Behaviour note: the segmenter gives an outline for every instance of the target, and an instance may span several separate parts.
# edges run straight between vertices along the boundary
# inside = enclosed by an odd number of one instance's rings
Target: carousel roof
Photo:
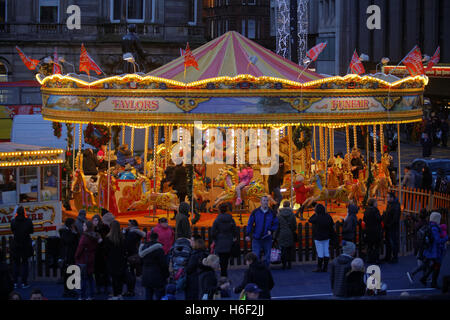
[[[257,77],[264,76],[284,79],[304,83],[324,78],[324,77],[309,70],[306,70],[298,65],[278,55],[234,31],[230,31],[192,51],[192,53],[196,59],[198,64],[198,70],[193,67],[188,67],[184,76],[184,57],[182,56],[168,63],[149,73],[147,75],[185,82],[192,82],[212,78],[225,76],[232,77],[242,74],[247,74]]]

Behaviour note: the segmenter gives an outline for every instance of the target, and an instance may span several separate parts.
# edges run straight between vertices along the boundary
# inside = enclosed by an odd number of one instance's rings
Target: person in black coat
[[[219,256],[210,254],[201,261],[203,266],[199,274],[199,287],[200,295],[202,300],[213,300],[215,295],[220,291],[218,284],[218,280],[216,275],[216,271],[219,267]]]
[[[345,297],[347,293],[346,282],[346,276],[351,269],[351,262],[352,262],[356,247],[353,242],[345,242],[342,249],[343,253],[336,257],[331,264],[331,268],[330,277],[331,287],[333,294],[338,297]]]
[[[99,162],[96,156],[91,148],[89,148],[83,151],[83,162],[82,160],[83,171],[84,175],[94,175],[94,176],[98,174],[98,170],[97,169],[99,165]]]
[[[67,279],[69,276],[66,271],[68,266],[75,264],[75,255],[78,245],[79,239],[79,235],[76,228],[75,224],[75,220],[72,218],[67,218],[63,227],[60,229],[58,231],[61,241],[61,257],[62,261],[63,271],[64,290],[63,297],[77,297],[77,293],[73,290],[67,289]]]
[[[422,189],[426,190],[428,191],[432,189],[432,183],[433,179],[432,175],[428,166],[424,166],[422,170],[422,181],[421,185]]]
[[[127,291],[124,296],[135,297],[136,271],[141,266],[133,264],[129,261],[129,258],[138,254],[138,249],[143,237],[145,237],[145,233],[139,229],[138,223],[134,218],[129,221],[128,228],[124,229],[124,233],[126,252],[127,261],[126,274],[126,279]]]
[[[400,227],[401,207],[399,201],[395,198],[395,194],[393,192],[389,192],[387,196],[387,205],[386,210],[383,215],[383,220],[385,232],[386,245],[386,249],[385,262],[396,263],[398,262],[399,243],[400,233]]]
[[[423,133],[422,136],[421,141],[423,157],[430,157],[432,153],[432,148],[433,144],[427,133]]]
[[[274,286],[274,282],[271,271],[266,265],[266,264],[258,260],[258,258],[252,251],[245,256],[245,260],[249,267],[245,272],[244,277],[242,282],[239,286],[235,288],[235,293],[241,293],[242,291],[248,283],[255,283],[261,290],[259,297],[259,299],[271,299],[271,291]]]
[[[315,207],[315,214],[310,217],[309,221],[312,225],[312,235],[315,245],[318,257],[318,264],[317,269],[313,272],[326,272],[329,260],[329,247],[330,239],[334,238],[334,223],[332,218],[326,211],[325,207],[321,204],[317,204]]]
[[[200,238],[196,238],[193,242],[193,249],[186,265],[185,271],[186,275],[186,286],[184,291],[185,295],[185,300],[200,300],[199,276],[204,266],[202,263],[203,259],[207,257],[208,253],[206,249],[204,240]]]
[[[11,222],[11,230],[13,234],[13,241],[12,256],[14,263],[14,286],[17,287],[18,283],[19,274],[21,274],[22,288],[26,288],[29,287],[28,281],[28,258],[33,255],[32,241],[30,235],[34,233],[34,230],[32,220],[26,216],[25,210],[23,206],[19,206],[16,211],[16,216]]]
[[[105,247],[105,240],[111,228],[103,222],[101,216],[97,214],[93,216],[92,221],[94,227],[94,231],[98,233],[102,240],[96,247],[95,254],[94,268],[95,282],[96,286],[97,294],[106,293],[108,292],[108,286],[110,282],[107,270],[106,254]]]
[[[348,242],[355,242],[356,238],[357,218],[357,214],[359,210],[357,206],[352,203],[348,205],[347,211],[348,213],[344,221],[342,232],[342,239]]]
[[[165,187],[166,183],[169,184],[173,179],[174,174],[175,170],[175,166],[171,165],[168,165],[164,172],[164,178],[161,180],[160,185],[160,193],[165,192]]]
[[[158,234],[153,232],[150,235],[150,242],[147,242],[140,245],[139,250],[139,255],[143,260],[143,267],[142,284],[146,290],[146,300],[153,300],[153,296],[155,296],[155,300],[160,300],[164,295],[165,288],[169,274],[168,266],[166,262],[164,251],[161,244],[157,242],[158,238]]]
[[[175,167],[172,179],[169,185],[170,186],[175,190],[177,191],[177,195],[180,203],[185,201],[185,198],[187,194],[187,179],[186,170],[184,166],[180,163]]]
[[[219,256],[220,262],[221,276],[227,277],[227,270],[231,253],[233,242],[236,241],[239,235],[237,230],[235,221],[231,215],[227,213],[228,205],[223,202],[219,207],[219,214],[215,220],[212,227],[212,231],[211,235],[215,245],[215,253]]]
[[[379,260],[380,246],[382,239],[382,228],[381,223],[382,219],[379,211],[377,207],[377,203],[376,199],[371,198],[368,202],[368,206],[364,213],[363,221],[365,224],[365,240],[367,247],[368,263],[372,263],[379,264]]]
[[[107,269],[108,273],[111,277],[112,284],[113,290],[113,296],[110,300],[115,300],[122,299],[122,293],[124,281],[126,266],[126,253],[125,242],[122,234],[120,230],[120,225],[118,221],[114,220],[111,224],[109,233],[105,239],[105,248]]]
[[[346,289],[345,297],[359,297],[364,296],[367,288],[366,284],[364,280],[365,273],[364,264],[363,260],[359,258],[354,258],[351,263],[351,270],[346,274],[345,279],[345,291]]]

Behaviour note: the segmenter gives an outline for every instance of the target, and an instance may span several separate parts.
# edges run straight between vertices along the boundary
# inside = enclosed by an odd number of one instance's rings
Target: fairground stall
[[[16,207],[20,205],[25,208],[27,216],[32,219],[34,227],[33,237],[40,236],[51,236],[56,235],[56,230],[61,224],[62,217],[61,204],[61,166],[64,160],[63,156],[64,150],[58,149],[10,143],[0,143],[0,235],[11,235],[10,224],[15,214]]]
[[[135,215],[143,223],[153,223],[155,216],[169,216],[168,212],[179,205],[177,193],[167,186],[164,171],[177,159],[190,160],[193,166],[186,165],[187,185],[187,199],[193,198],[192,206],[200,215],[197,224],[210,226],[221,202],[229,202],[234,213],[239,213],[239,223],[246,224],[250,210],[258,205],[261,195],[268,194],[269,168],[280,159],[284,160],[282,195],[297,208],[296,197],[299,186],[304,185],[310,189],[304,196],[309,204],[315,201],[324,201],[334,216],[341,218],[346,214],[345,205],[350,199],[361,205],[365,195],[375,196],[386,192],[392,179],[387,171],[390,159],[384,152],[384,125],[391,124],[397,127],[402,123],[421,121],[422,116],[423,92],[428,80],[425,76],[399,78],[382,74],[361,76],[353,75],[326,77],[304,69],[235,32],[229,32],[191,52],[199,66],[185,68],[183,56],[147,74],[129,74],[98,79],[72,74],[67,75],[37,76],[42,88],[44,118],[51,121],[78,124],[78,135],[82,135],[81,124],[90,125],[89,140],[95,135],[98,148],[103,144],[109,161],[106,170],[98,175],[98,190],[89,189],[82,165],[83,157],[77,157],[77,169],[73,185],[75,210],[84,207],[98,212],[99,207],[108,208],[117,217]],[[116,166],[110,159],[118,161],[121,148],[129,147],[128,155],[135,155],[134,139],[136,130],[144,130],[143,170],[140,174],[132,162],[127,170],[135,173],[123,179],[116,179],[114,170],[124,171],[127,164]],[[371,130],[373,147],[369,155],[362,155],[356,147],[357,127]],[[114,149],[110,138],[115,130],[124,132],[124,127],[131,127],[131,140],[126,142],[123,134],[119,150],[115,153],[106,151]],[[239,175],[246,169],[244,163],[249,164],[254,176],[242,188],[241,201],[237,200],[237,186],[240,182]],[[338,131],[346,138],[345,155],[336,156],[335,135]],[[364,162],[357,170],[353,168],[352,160],[364,158]]]

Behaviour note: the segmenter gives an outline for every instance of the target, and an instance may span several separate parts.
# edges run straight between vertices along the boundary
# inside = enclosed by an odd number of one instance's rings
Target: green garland
[[[302,149],[307,147],[310,143],[312,134],[311,128],[306,126],[296,126],[293,131],[292,137],[293,141],[298,150],[302,150]],[[304,134],[304,138],[302,141],[301,136],[302,131]]]
[[[98,149],[103,145],[107,145],[111,137],[108,127],[100,125],[92,125],[90,122],[84,131],[84,142],[93,146],[97,148]],[[94,132],[95,130],[99,132],[101,136],[99,138],[95,136]]]
[[[61,137],[62,127],[61,123],[57,122],[52,122],[53,132],[54,136],[55,136],[59,139]]]

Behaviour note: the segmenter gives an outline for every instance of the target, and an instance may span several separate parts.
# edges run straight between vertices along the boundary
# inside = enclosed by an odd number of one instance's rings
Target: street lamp
[[[43,62],[47,64],[55,64],[59,66],[60,66],[61,70],[61,72],[63,71],[63,67],[60,63],[56,62],[50,57],[46,57]],[[61,62],[61,61],[59,58],[58,60]]]
[[[388,64],[390,61],[391,60],[387,57],[383,57],[380,62],[380,64],[379,62],[376,66],[376,72],[377,74],[378,67],[381,63],[384,66]]]
[[[66,58],[62,57],[59,57],[58,60],[60,63],[66,63],[72,66],[73,68],[73,72],[76,73],[75,70],[75,66],[69,62],[64,59]]]
[[[136,65],[134,57],[131,53],[128,52],[128,53],[123,54],[123,60],[133,64],[134,68],[134,73],[136,73]]]

